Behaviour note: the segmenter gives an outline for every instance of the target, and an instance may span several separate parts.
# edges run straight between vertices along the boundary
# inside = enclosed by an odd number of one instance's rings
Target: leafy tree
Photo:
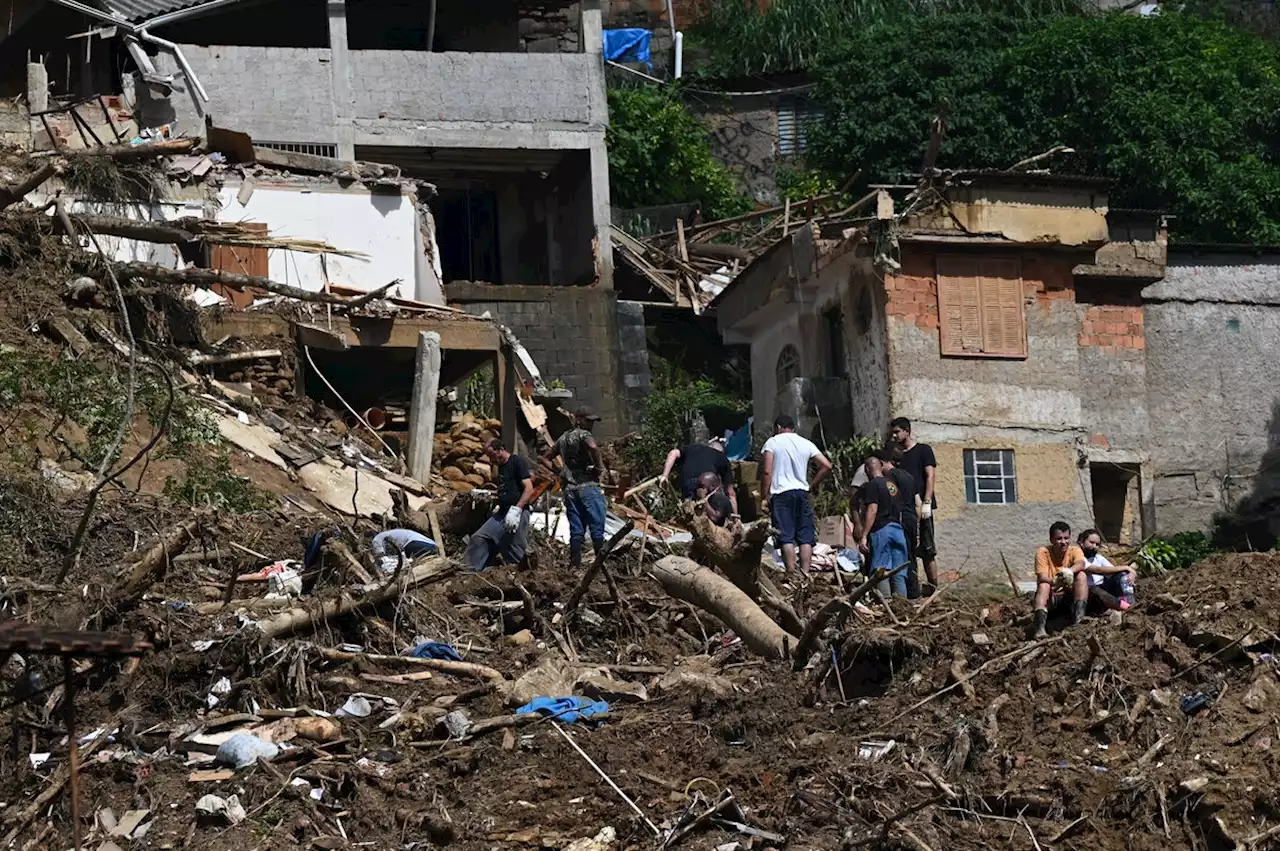
[[[1280,242],[1280,51],[1274,44],[1219,22],[1169,12],[1148,18],[1122,14],[1030,20],[983,12],[879,23],[844,41],[816,71],[820,83],[815,96],[827,109],[823,124],[811,132],[810,158],[833,175],[850,174],[861,167],[869,179],[887,179],[918,170],[938,105],[948,108],[947,135],[938,164],[945,167],[1006,167],[1023,157],[1064,143],[1078,154],[1052,162],[1055,170],[1114,177],[1113,205],[1165,209],[1175,214],[1173,233],[1185,239],[1234,242]]]
[[[699,202],[705,220],[729,217],[752,209],[751,201],[738,193],[732,173],[712,155],[705,128],[675,95],[671,87],[610,89],[608,94],[610,119],[607,135],[612,203],[621,208]]]

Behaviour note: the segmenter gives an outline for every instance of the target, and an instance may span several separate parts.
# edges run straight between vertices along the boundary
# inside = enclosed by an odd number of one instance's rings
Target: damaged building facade
[[[873,225],[824,234],[818,226],[802,228],[761,256],[717,299],[718,321],[726,342],[751,345],[756,422],[791,412],[807,435],[832,442],[857,434],[884,434],[890,417],[911,418],[918,440],[932,444],[938,457],[937,530],[952,568],[970,558],[987,567],[999,565],[998,553],[1021,559],[1055,519],[1065,519],[1077,529],[1096,525],[1110,541],[1137,542],[1153,534],[1208,527],[1215,514],[1252,492],[1275,452],[1273,394],[1257,392],[1275,370],[1260,349],[1275,321],[1266,288],[1278,280],[1274,255],[1249,260],[1223,251],[1169,252],[1163,218],[1158,212],[1109,209],[1105,180],[981,171],[958,175],[943,189],[944,201],[930,212],[895,216],[891,199],[883,196]],[[1240,343],[1241,360],[1223,373],[1218,349],[1233,338]]]
[[[634,413],[630,402],[648,388],[648,362],[623,358],[621,341],[643,331],[643,316],[618,304],[613,288],[605,130],[607,119],[599,2],[541,4],[514,0],[434,7],[391,0],[334,0],[194,3],[181,0],[48,0],[85,28],[99,27],[89,68],[126,67],[120,102],[132,107],[138,128],[166,126],[179,135],[207,135],[215,129],[244,133],[257,150],[276,151],[286,159],[384,163],[396,170],[394,178],[415,182],[420,255],[395,275],[406,283],[399,295],[434,304],[448,303],[510,326],[547,373],[602,415],[601,433],[611,437],[627,432]],[[343,250],[381,256],[381,230],[400,232],[395,188],[370,190],[373,228],[364,227],[342,195],[316,188],[306,210],[265,209],[286,196],[258,186],[246,206],[232,197],[225,214],[267,221],[273,231],[328,240]],[[566,338],[584,347],[577,357],[560,357]],[[86,86],[102,91],[95,75],[85,73]]]

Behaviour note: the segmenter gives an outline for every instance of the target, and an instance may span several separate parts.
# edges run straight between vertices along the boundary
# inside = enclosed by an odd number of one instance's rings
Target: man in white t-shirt
[[[775,434],[764,444],[762,492],[765,497],[765,510],[771,515],[773,524],[777,530],[786,568],[790,570],[796,567],[796,547],[798,543],[801,569],[807,572],[811,562],[813,546],[816,541],[816,525],[809,492],[830,472],[832,464],[812,441],[794,433],[796,421],[788,415],[780,415],[775,422]],[[818,468],[811,481],[809,472],[810,461],[816,461]]]

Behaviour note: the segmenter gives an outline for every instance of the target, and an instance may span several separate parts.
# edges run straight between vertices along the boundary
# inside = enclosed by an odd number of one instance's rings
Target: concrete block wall
[[[1215,513],[1232,507],[1241,499],[1273,496],[1280,491],[1280,359],[1276,354],[1276,341],[1280,339],[1280,255],[1173,254],[1164,280],[1144,289],[1146,374],[1156,524],[1160,534],[1210,528]]]
[[[552,121],[560,125],[606,126],[607,113],[587,83],[601,57],[587,54],[453,53],[427,53],[419,51],[361,50],[349,52],[354,118],[361,119],[428,121],[538,123]]]
[[[517,286],[493,286],[469,283],[447,284],[446,297],[451,304],[478,315],[488,312],[497,321],[509,327],[530,354],[546,382],[558,378],[575,396],[568,405],[590,404],[602,418],[596,433],[607,440],[627,434],[633,422],[635,402],[648,393],[649,375],[647,353],[643,359],[634,356],[636,344],[644,339],[642,328],[638,336],[636,306],[620,306],[614,291],[596,288]]]
[[[336,143],[334,95],[330,49],[324,48],[283,48],[182,45],[182,50],[211,100],[206,104],[199,101],[170,53],[162,52],[155,59],[158,71],[174,75],[174,93],[166,100],[141,99],[139,108],[147,125],[176,119],[180,133],[203,132],[205,114],[213,116],[217,126],[249,133],[257,141]],[[148,89],[139,86],[140,97]]]

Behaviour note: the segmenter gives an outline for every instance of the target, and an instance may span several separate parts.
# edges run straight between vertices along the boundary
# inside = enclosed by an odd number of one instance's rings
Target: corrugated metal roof
[[[99,5],[122,15],[131,22],[137,22],[145,20],[173,11],[197,5],[208,0],[99,0]]]

